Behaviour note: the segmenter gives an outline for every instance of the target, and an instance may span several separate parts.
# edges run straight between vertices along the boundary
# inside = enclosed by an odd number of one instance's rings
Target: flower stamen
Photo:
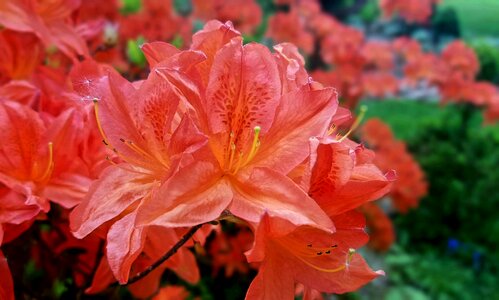
[[[53,147],[53,143],[51,142],[48,143],[49,157],[47,165],[47,166],[44,172],[40,178],[39,181],[43,181],[49,178],[50,178],[51,175],[53,171],[54,167]]]
[[[360,112],[358,116],[347,133],[337,141],[341,142],[345,139],[355,130],[356,130],[365,116],[365,114],[367,111],[367,106],[363,105],[360,108]]]

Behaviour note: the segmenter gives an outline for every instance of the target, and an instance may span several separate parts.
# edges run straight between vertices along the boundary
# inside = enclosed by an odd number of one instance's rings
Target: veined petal
[[[113,224],[110,228],[107,238],[107,254],[109,265],[114,275],[122,285],[127,282],[133,262],[135,261],[142,251],[146,240],[147,228],[135,228],[135,223],[136,211],[125,216]]]
[[[180,50],[174,46],[166,42],[156,41],[157,42],[145,43],[141,48],[151,68],[153,68],[159,63],[167,59],[180,52]]]
[[[160,184],[146,175],[123,169],[121,167],[125,166],[134,168],[127,164],[122,164],[117,166],[111,166],[104,170],[100,179],[94,182],[82,203],[73,210],[70,216],[70,226],[73,233],[77,238],[83,238],[98,227],[122,213],[124,210],[137,201],[141,200],[149,194],[156,187]]]
[[[234,178],[231,182],[235,192],[233,201],[229,209],[234,215],[249,222],[258,223],[266,212],[270,217],[278,217],[286,220],[297,226],[300,225],[308,225],[322,228],[325,230],[334,230],[334,227],[330,219],[320,207],[298,186],[288,177],[268,168],[254,168],[246,179],[242,176]]]
[[[206,87],[208,83],[210,71],[214,62],[214,58],[217,51],[230,41],[234,37],[240,36],[240,33],[234,29],[232,23],[229,21],[224,24],[219,21],[214,20],[207,23],[202,30],[193,35],[191,49],[202,51],[206,55],[207,59],[196,67],[201,75],[202,85]]]
[[[200,161],[195,163],[180,170],[169,179],[153,197],[141,204],[138,208],[137,226],[152,225],[156,225],[168,227],[188,227],[214,220],[226,209],[232,199],[232,192],[226,179],[223,178],[220,169],[212,163]]]
[[[295,283],[293,278],[283,267],[287,265],[286,259],[280,259],[276,255],[276,259],[265,262],[260,266],[258,274],[253,280],[247,292],[245,299],[250,300],[256,299],[263,300],[286,299],[294,299],[294,287]]]
[[[192,153],[207,144],[207,136],[202,133],[195,125],[192,119],[189,114],[185,114],[182,118],[180,123],[172,135],[169,144],[169,152],[172,156],[184,153]]]
[[[31,179],[31,171],[38,155],[38,148],[41,141],[42,134],[45,130],[45,126],[37,113],[28,107],[14,102],[6,101],[0,103],[0,122],[2,130],[0,132],[0,139],[2,142],[0,148],[0,171],[9,176],[21,180],[27,180]]]
[[[309,193],[320,205],[325,202],[328,202],[339,189],[348,182],[355,164],[355,157],[349,147],[341,143],[332,143],[330,144],[320,144],[317,149],[317,160],[312,170],[312,175],[311,186]]]
[[[324,135],[330,123],[331,118],[334,114],[338,104],[336,91],[332,88],[328,88],[320,90],[311,90],[307,84],[297,91],[289,93],[283,96],[276,112],[276,116],[271,129],[266,135],[262,135],[260,148],[252,162],[255,166],[264,166],[285,174],[289,173],[292,169],[305,160],[310,153],[308,147],[304,147],[308,142],[311,137]]]
[[[217,52],[210,74],[210,78],[206,92],[206,100],[205,107],[210,119],[211,130],[215,133],[223,132],[228,133],[233,132],[236,142],[244,143],[253,136],[253,127],[260,126],[262,134],[267,132],[271,126],[281,93],[279,76],[277,67],[269,50],[262,45],[254,44],[248,44],[243,47],[241,39],[235,39]]]
[[[327,202],[321,202],[321,207],[326,211],[328,215],[332,216],[340,214],[349,210],[354,209],[366,202],[378,199],[390,191],[391,183],[395,180],[395,176],[393,172],[390,172],[384,175],[375,165],[369,164],[356,166],[353,170],[351,178],[341,189],[337,191],[333,197]]]
[[[2,223],[20,224],[26,221],[33,219],[41,210],[40,206],[36,205],[26,205],[26,196],[16,192],[7,188],[0,188],[0,228]],[[0,240],[0,246],[1,244],[1,238]]]

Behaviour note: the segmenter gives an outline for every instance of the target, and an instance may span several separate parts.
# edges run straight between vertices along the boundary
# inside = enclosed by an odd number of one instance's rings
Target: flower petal
[[[135,202],[141,200],[158,184],[143,175],[119,168],[123,166],[130,166],[126,164],[116,166],[111,166],[102,172],[101,178],[93,183],[87,195],[80,205],[73,210],[70,216],[70,226],[73,233],[77,238],[83,238],[98,227],[122,213],[127,208]]]
[[[214,220],[226,209],[232,199],[232,193],[226,180],[222,178],[222,174],[218,168],[212,163],[200,161],[182,169],[172,176],[160,189],[154,196],[140,205],[138,209],[137,226],[152,225],[156,225],[168,227],[188,227]]]
[[[288,177],[268,168],[255,168],[247,178],[241,176],[231,181],[235,192],[233,201],[229,209],[234,215],[249,222],[258,223],[266,212],[271,217],[278,217],[286,220],[295,225],[310,225],[316,227],[320,227],[331,231],[334,227],[330,219],[312,198],[311,198]]]
[[[310,138],[316,136],[321,137],[328,128],[331,118],[336,110],[338,104],[336,91],[332,88],[328,88],[320,90],[311,90],[307,84],[297,91],[286,94],[281,99],[272,128],[267,135],[262,136],[260,148],[252,162],[257,166],[264,166],[285,174],[289,173],[292,169],[305,160],[309,154],[309,150],[306,146]]]
[[[116,222],[111,226],[107,236],[107,254],[109,265],[114,275],[122,285],[128,281],[131,268],[133,263],[141,253],[145,243],[147,230],[146,228],[135,228],[134,224],[135,224],[136,213],[130,213]]]

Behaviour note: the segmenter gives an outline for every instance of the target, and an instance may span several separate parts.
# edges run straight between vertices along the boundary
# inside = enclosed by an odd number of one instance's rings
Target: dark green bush
[[[473,46],[474,49],[480,62],[480,71],[477,77],[478,80],[483,80],[493,82],[499,85],[499,48],[489,44],[485,42],[479,42]]]
[[[405,215],[397,215],[394,220],[399,238],[398,242],[400,246],[413,256],[416,261],[412,273],[404,266],[405,280],[421,287],[432,296],[443,295],[448,298],[458,297],[462,299],[483,296],[490,296],[499,282],[493,274],[499,270],[499,258],[496,253],[499,242],[499,219],[496,214],[499,203],[499,194],[496,187],[499,182],[499,126],[482,126],[481,111],[468,105],[451,105],[445,108],[442,121],[423,128],[418,128],[419,135],[408,141],[409,148],[424,169],[430,184],[429,195],[421,201],[420,206]],[[434,279],[440,276],[449,278],[442,280]]]

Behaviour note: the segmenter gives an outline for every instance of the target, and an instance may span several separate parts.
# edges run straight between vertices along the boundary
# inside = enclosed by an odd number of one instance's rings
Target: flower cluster
[[[4,29],[0,32],[3,50],[9,56],[1,63],[0,119],[3,140],[0,161],[0,242],[8,257],[13,257],[12,251],[24,238],[35,237],[37,242],[29,249],[34,263],[52,277],[59,277],[56,261],[69,265],[68,276],[87,293],[99,293],[114,283],[127,284],[135,297],[146,298],[157,292],[163,271],[168,269],[187,282],[196,283],[200,276],[196,259],[189,248],[202,249],[210,235],[216,234],[209,247],[212,257],[218,255],[217,246],[229,247],[235,258],[218,256],[215,268],[226,266],[229,275],[235,270],[246,273],[249,261],[259,271],[247,293],[247,298],[284,299],[293,297],[297,282],[308,292],[342,293],[355,290],[383,273],[371,270],[356,250],[368,241],[363,216],[355,210],[364,203],[377,199],[388,192],[394,177],[392,173],[383,174],[373,163],[374,154],[338,131],[338,126],[350,119],[349,111],[338,106],[337,91],[313,80],[304,68],[303,58],[293,44],[277,44],[272,51],[256,42],[243,45],[241,34],[228,22],[211,21],[193,36],[190,48],[182,50],[164,42],[145,43],[141,49],[151,69],[146,79],[130,82],[107,64],[101,64],[90,58],[93,38],[90,4],[75,13],[78,4],[60,0],[56,9],[49,3],[6,1],[0,8]],[[8,264],[1,253],[1,299],[13,298],[13,286]],[[226,236],[214,222],[236,222],[240,228],[239,238]],[[151,0],[143,13],[160,13]],[[147,270],[173,249],[169,259]],[[27,21],[36,15],[36,25]],[[27,17],[16,19],[21,10]],[[133,77],[142,73],[129,71]],[[69,20],[70,13],[79,17]],[[50,50],[55,45],[61,52]]]
[[[353,210],[365,202],[378,198],[389,190],[392,177],[381,173],[372,163],[372,157],[346,136],[339,136],[331,127],[339,124],[346,111],[339,109],[335,91],[311,80],[299,63],[302,59],[292,44],[276,45],[274,54],[262,45],[252,43],[243,46],[241,36],[230,24],[212,21],[194,36],[191,48],[182,52],[165,43],[147,43],[142,48],[152,69],[146,80],[133,84],[111,71],[92,62],[82,62],[74,71],[75,78],[88,78],[89,84],[79,91],[83,99],[94,98],[96,118],[104,143],[114,154],[107,158],[111,164],[92,185],[83,202],[72,211],[71,226],[75,236],[82,238],[96,231],[107,231],[106,266],[98,269],[98,274],[108,267],[121,284],[127,283],[130,275],[140,271],[141,260],[146,258],[154,261],[178,240],[183,227],[195,226],[213,221],[234,218],[243,222],[254,234],[254,244],[247,254],[248,261],[260,264],[258,274],[250,288],[247,297],[286,298],[294,293],[294,282],[304,283],[306,287],[325,292],[341,293],[354,290],[380,274],[370,270],[355,250],[366,242],[362,216]],[[199,275],[190,252],[183,248],[183,258],[177,266],[168,266],[185,279],[195,283]]]

